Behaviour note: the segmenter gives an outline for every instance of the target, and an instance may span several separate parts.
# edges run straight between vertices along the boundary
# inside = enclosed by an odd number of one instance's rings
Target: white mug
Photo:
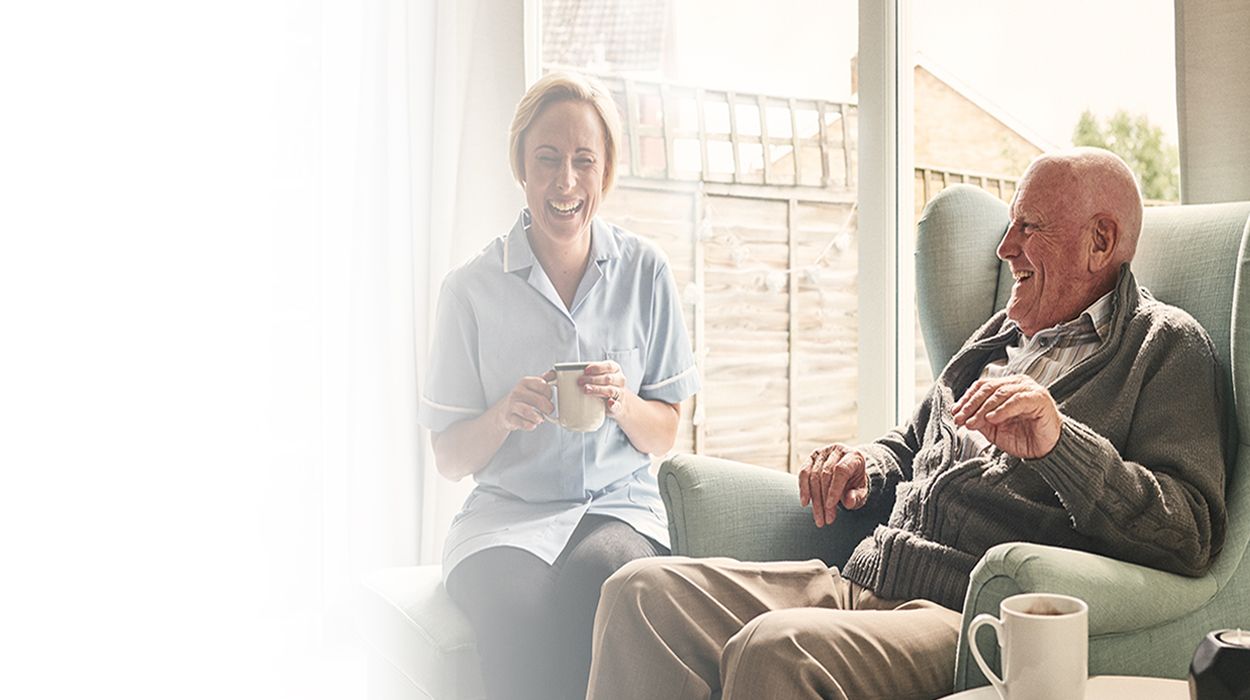
[[[1055,594],[1037,593],[1016,595],[1006,598],[1000,605],[1001,620],[988,614],[979,614],[970,624],[968,634],[970,650],[978,666],[1004,700],[1043,700],[1083,698],[1088,674],[1088,605],[1078,598]],[[1003,677],[995,675],[982,656],[976,642],[978,630],[985,625],[993,627],[1001,652]]]
[[[589,362],[566,362],[554,364],[556,378],[549,381],[556,389],[556,411],[554,415],[543,415],[546,420],[558,424],[567,430],[577,432],[589,432],[597,430],[604,423],[606,403],[600,397],[586,394],[582,386],[577,383],[577,379],[582,375]]]

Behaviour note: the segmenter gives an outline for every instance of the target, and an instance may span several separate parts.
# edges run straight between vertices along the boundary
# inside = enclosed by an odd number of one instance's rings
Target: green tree
[[[1072,140],[1075,146],[1097,146],[1111,151],[1122,157],[1137,175],[1144,199],[1179,201],[1179,155],[1176,146],[1166,141],[1162,129],[1149,121],[1145,115],[1132,116],[1126,110],[1118,110],[1113,116],[1101,123],[1089,110],[1084,110],[1074,129]]]

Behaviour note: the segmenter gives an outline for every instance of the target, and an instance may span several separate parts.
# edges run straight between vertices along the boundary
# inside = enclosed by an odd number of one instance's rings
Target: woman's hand
[[[449,479],[456,480],[475,473],[488,464],[511,433],[517,430],[532,431],[544,421],[544,414],[550,414],[555,408],[551,400],[552,388],[548,382],[555,377],[554,371],[549,371],[543,375],[522,377],[508,393],[483,413],[473,418],[454,423],[444,431],[432,434],[436,465],[440,472]]]
[[[554,371],[550,370],[543,375],[522,377],[506,396],[494,405],[500,427],[509,432],[519,430],[532,431],[544,422],[544,415],[549,415],[556,409],[551,399],[551,387],[549,383],[555,376]]]
[[[587,395],[599,397],[605,401],[607,414],[614,417],[619,417],[620,412],[624,409],[628,392],[632,396],[627,387],[627,382],[618,363],[610,360],[589,363],[584,370],[583,375],[578,378],[578,383]]]
[[[673,446],[680,415],[680,405],[644,399],[627,388],[627,381],[619,364],[612,359],[588,364],[578,382],[586,394],[603,399],[606,404],[606,413],[616,421],[636,449],[649,454],[660,455],[670,450]]]

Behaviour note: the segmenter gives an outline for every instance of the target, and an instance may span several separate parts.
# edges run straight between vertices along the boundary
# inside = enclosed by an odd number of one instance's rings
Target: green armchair
[[[1048,591],[1078,596],[1090,603],[1090,673],[1184,678],[1194,649],[1208,630],[1238,626],[1250,629],[1250,564],[1245,555],[1250,528],[1250,420],[1250,306],[1250,252],[1245,247],[1250,235],[1250,201],[1225,204],[1152,208],[1147,210],[1133,270],[1139,281],[1158,298],[1188,310],[1211,334],[1237,402],[1232,407],[1240,434],[1237,457],[1227,483],[1229,526],[1224,547],[1211,570],[1200,578],[1188,578],[1088,553],[1027,543],[1008,543],[991,548],[973,571],[964,606],[964,620],[957,658],[955,690],[987,684],[975,663],[969,663],[967,625],[978,612],[997,613],[1000,600],[1015,593]],[[816,529],[809,512],[799,506],[795,476],[777,471],[711,457],[680,455],[667,460],[660,469],[660,489],[668,510],[674,553],[695,556],[729,556],[744,560],[822,559],[833,566],[842,564],[856,544],[889,514],[884,512],[844,511],[833,528]],[[917,242],[917,289],[921,324],[932,367],[942,368],[966,338],[994,312],[1005,305],[1011,285],[1010,273],[994,254],[1009,219],[1006,205],[979,189],[960,184],[935,197],[921,217]],[[982,644],[987,659],[997,659],[997,647]]]

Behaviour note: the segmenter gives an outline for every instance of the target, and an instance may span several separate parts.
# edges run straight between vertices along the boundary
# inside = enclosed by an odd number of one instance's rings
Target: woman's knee
[[[467,559],[448,576],[446,586],[448,593],[470,618],[504,619],[523,618],[543,615],[553,593],[554,581],[549,566],[532,554],[509,548],[500,548],[482,552]]]
[[[645,555],[622,551],[622,549],[591,546],[578,547],[561,566],[559,577],[580,587],[592,588],[596,592],[616,572],[632,562],[641,560]]]

